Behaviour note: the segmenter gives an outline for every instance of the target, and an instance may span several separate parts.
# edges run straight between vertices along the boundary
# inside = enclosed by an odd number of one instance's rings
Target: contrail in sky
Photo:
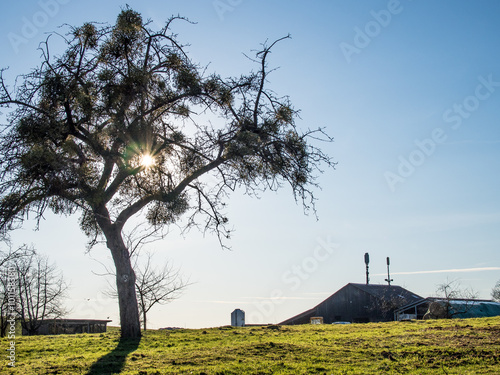
[[[493,271],[497,271],[500,270],[500,267],[482,267],[478,268],[471,268],[459,269],[437,270],[420,271],[398,272],[391,272],[391,275],[409,275],[426,274],[449,273],[475,272]],[[386,274],[378,274],[375,276],[383,276]]]

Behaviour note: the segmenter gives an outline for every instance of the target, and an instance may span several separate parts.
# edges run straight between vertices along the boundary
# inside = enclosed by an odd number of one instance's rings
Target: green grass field
[[[404,374],[500,374],[500,317],[478,319],[381,323],[377,324],[278,326],[234,328],[228,327],[195,330],[147,331],[140,341],[120,341],[118,329],[111,328],[108,333],[72,335],[16,337],[16,365],[14,369],[7,366],[7,359],[3,360],[0,374],[182,374]],[[7,349],[9,344],[7,339],[1,339],[0,347]]]

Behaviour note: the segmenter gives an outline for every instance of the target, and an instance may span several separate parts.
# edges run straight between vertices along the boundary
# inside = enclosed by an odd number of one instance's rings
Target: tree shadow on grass
[[[140,342],[140,338],[135,339],[121,339],[115,349],[110,352],[102,357],[96,362],[92,366],[86,375],[118,374],[122,371],[125,364],[126,359],[127,355],[134,351],[138,348]]]

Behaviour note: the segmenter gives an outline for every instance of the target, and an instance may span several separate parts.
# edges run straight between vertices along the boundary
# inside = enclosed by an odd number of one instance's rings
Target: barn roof
[[[351,286],[359,289],[377,298],[403,298],[409,300],[421,300],[421,297],[401,287],[396,285],[392,285],[362,284],[349,283],[345,286]]]
[[[105,319],[100,320],[98,319],[71,319],[61,318],[57,318],[55,319],[45,319],[43,320],[43,324],[55,323],[76,324],[88,324],[86,323],[95,324],[99,324],[111,322],[113,320]]]

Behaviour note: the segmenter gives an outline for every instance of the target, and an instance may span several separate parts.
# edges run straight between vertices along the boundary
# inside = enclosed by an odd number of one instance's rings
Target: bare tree
[[[147,314],[155,304],[165,304],[179,298],[183,290],[189,285],[187,281],[183,280],[178,269],[174,269],[173,266],[167,263],[160,267],[154,267],[152,254],[148,252],[145,264],[141,267],[137,268],[136,290],[138,299],[139,309],[142,319],[143,329],[147,330]]]
[[[35,254],[34,248],[23,245],[14,250],[13,251],[10,245],[8,251],[0,251],[0,337],[5,337],[9,323],[9,320],[16,317],[18,302],[18,295],[16,285],[17,276],[16,275],[16,269],[14,265],[20,258]]]
[[[21,225],[30,214],[40,219],[48,208],[58,214],[82,213],[80,224],[92,244],[103,237],[114,261],[120,316],[122,338],[138,338],[141,334],[136,289],[136,276],[132,266],[130,250],[123,240],[125,224],[141,213],[152,227],[169,227],[185,215],[184,228],[196,227],[215,233],[223,246],[230,234],[224,210],[226,197],[240,186],[250,195],[263,190],[276,190],[287,184],[295,199],[303,205],[305,211],[314,210],[316,178],[322,166],[334,167],[335,163],[313,143],[333,140],[321,130],[299,130],[295,122],[299,114],[287,97],[279,97],[267,88],[269,80],[268,58],[273,47],[287,36],[264,46],[255,56],[256,70],[233,78],[224,78],[216,74],[206,76],[206,69],[192,62],[170,26],[182,17],[172,17],[161,30],[153,30],[140,14],[127,7],[118,16],[114,26],[91,23],[71,28],[62,39],[67,48],[63,53],[55,54],[49,47],[49,39],[42,46],[42,61],[39,67],[18,78],[12,87],[0,75],[0,107],[11,108],[9,123],[0,133],[0,234]]]
[[[9,319],[14,315],[14,319],[15,317],[16,296],[15,292],[14,285],[9,283],[12,274],[8,267],[3,267],[0,271],[0,337],[5,337],[8,326]],[[9,304],[9,297],[11,298],[11,302]],[[14,310],[11,311],[11,305]]]
[[[409,303],[408,297],[402,295],[391,293],[389,290],[384,293],[380,295],[376,298],[372,298],[370,303],[368,307],[368,310],[376,314],[381,314],[381,317],[388,320],[392,320],[394,316],[394,311],[399,308]]]
[[[479,293],[471,288],[463,288],[458,280],[446,280],[446,282],[439,284],[436,291],[438,300],[435,301],[430,304],[428,312],[424,318],[443,318],[450,319],[458,315],[466,313],[472,309],[476,304],[476,300]]]
[[[8,251],[0,250],[0,267],[2,267],[10,262],[11,262],[22,257],[35,253],[35,251],[33,247],[29,247],[28,245],[24,244],[13,250],[11,246],[7,242],[7,247],[8,245],[9,249]]]
[[[500,302],[500,279],[493,288],[491,293],[492,299],[498,302]]]
[[[59,318],[67,312],[63,306],[63,300],[68,287],[64,282],[62,274],[58,272],[54,264],[49,264],[48,257],[35,253],[30,254],[30,255],[16,259],[13,265],[15,269],[17,281],[18,305],[18,314],[21,322],[21,326],[27,331],[28,335],[34,334],[46,319],[55,318]]]
[[[180,270],[173,267],[173,265],[167,262],[160,266],[155,266],[154,258],[152,252],[146,252],[145,261],[139,265],[139,261],[143,258],[140,254],[140,248],[133,246],[134,267],[136,274],[136,291],[140,315],[140,320],[145,331],[147,328],[147,314],[156,304],[160,305],[168,303],[180,297],[185,288],[191,284],[181,276]],[[110,283],[108,291],[104,293],[113,298],[117,297],[116,289]],[[101,276],[115,276],[111,270],[105,264],[101,263],[107,272],[98,274]],[[141,242],[147,237],[141,237],[139,242]]]

